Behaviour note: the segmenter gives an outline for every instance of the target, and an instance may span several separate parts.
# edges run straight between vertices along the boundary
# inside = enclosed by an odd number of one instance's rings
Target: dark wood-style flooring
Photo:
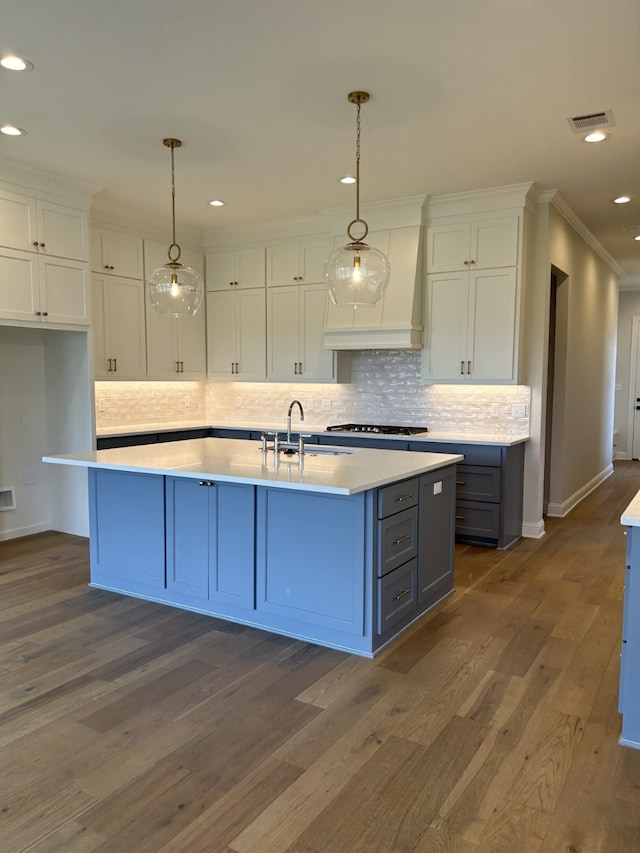
[[[0,543],[0,852],[200,853],[561,853],[629,853],[640,850],[640,751],[619,747],[618,682],[625,539],[618,517],[640,486],[640,463],[616,463],[615,473],[565,519],[547,519],[547,535],[541,540],[522,540],[508,552],[456,546],[456,594],[373,662],[202,616],[88,588],[88,546],[84,539],[52,532]]]

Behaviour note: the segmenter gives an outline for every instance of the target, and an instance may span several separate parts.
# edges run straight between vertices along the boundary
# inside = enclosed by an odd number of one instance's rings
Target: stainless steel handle
[[[397,601],[405,597],[410,593],[410,588],[406,588],[402,590],[397,594],[393,596],[393,601]]]
[[[408,499],[410,499],[414,497],[415,496],[411,493],[407,493],[407,494],[400,495],[395,498],[396,502],[402,502]]]
[[[407,534],[397,539],[393,540],[393,544],[396,545],[400,544],[406,541],[411,539],[411,535]]]

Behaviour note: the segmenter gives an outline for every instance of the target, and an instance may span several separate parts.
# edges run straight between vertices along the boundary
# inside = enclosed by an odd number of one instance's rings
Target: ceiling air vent
[[[572,129],[576,133],[583,133],[598,129],[611,127],[615,125],[611,109],[606,111],[598,112],[572,117],[567,119]]]

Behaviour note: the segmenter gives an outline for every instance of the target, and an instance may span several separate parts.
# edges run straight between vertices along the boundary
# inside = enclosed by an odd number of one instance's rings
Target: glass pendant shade
[[[172,241],[168,250],[168,262],[153,273],[147,282],[151,304],[158,314],[169,317],[187,317],[194,316],[202,304],[204,293],[203,281],[195,270],[180,263],[181,249],[176,240],[175,213],[175,177],[174,150],[183,144],[180,140],[173,138],[165,138],[162,143],[171,150],[171,200],[172,222]]]
[[[390,265],[386,256],[377,249],[361,241],[354,241],[335,251],[326,259],[324,269],[329,295],[333,304],[337,306],[375,307],[381,304],[390,278]]]
[[[204,292],[203,282],[196,271],[179,263],[171,261],[155,271],[148,280],[149,297],[153,307],[160,315],[171,317],[182,317],[195,316],[202,303]]]

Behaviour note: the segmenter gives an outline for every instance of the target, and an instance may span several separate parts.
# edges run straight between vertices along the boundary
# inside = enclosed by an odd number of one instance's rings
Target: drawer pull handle
[[[215,483],[210,481],[199,481],[198,485],[201,486],[211,487],[215,485]]]
[[[460,516],[456,515],[455,518],[456,522],[458,520],[464,520],[464,516]]]
[[[406,500],[410,499],[414,497],[412,493],[406,493],[408,494],[400,495],[395,498],[396,502],[402,502]]]
[[[393,540],[393,544],[396,545],[400,544],[406,541],[411,539],[411,534],[407,534],[397,539]]]
[[[456,481],[456,485],[458,486],[462,486],[466,485],[466,481]]]
[[[397,601],[405,597],[410,593],[410,588],[406,588],[402,590],[397,594],[393,596],[393,601]]]

